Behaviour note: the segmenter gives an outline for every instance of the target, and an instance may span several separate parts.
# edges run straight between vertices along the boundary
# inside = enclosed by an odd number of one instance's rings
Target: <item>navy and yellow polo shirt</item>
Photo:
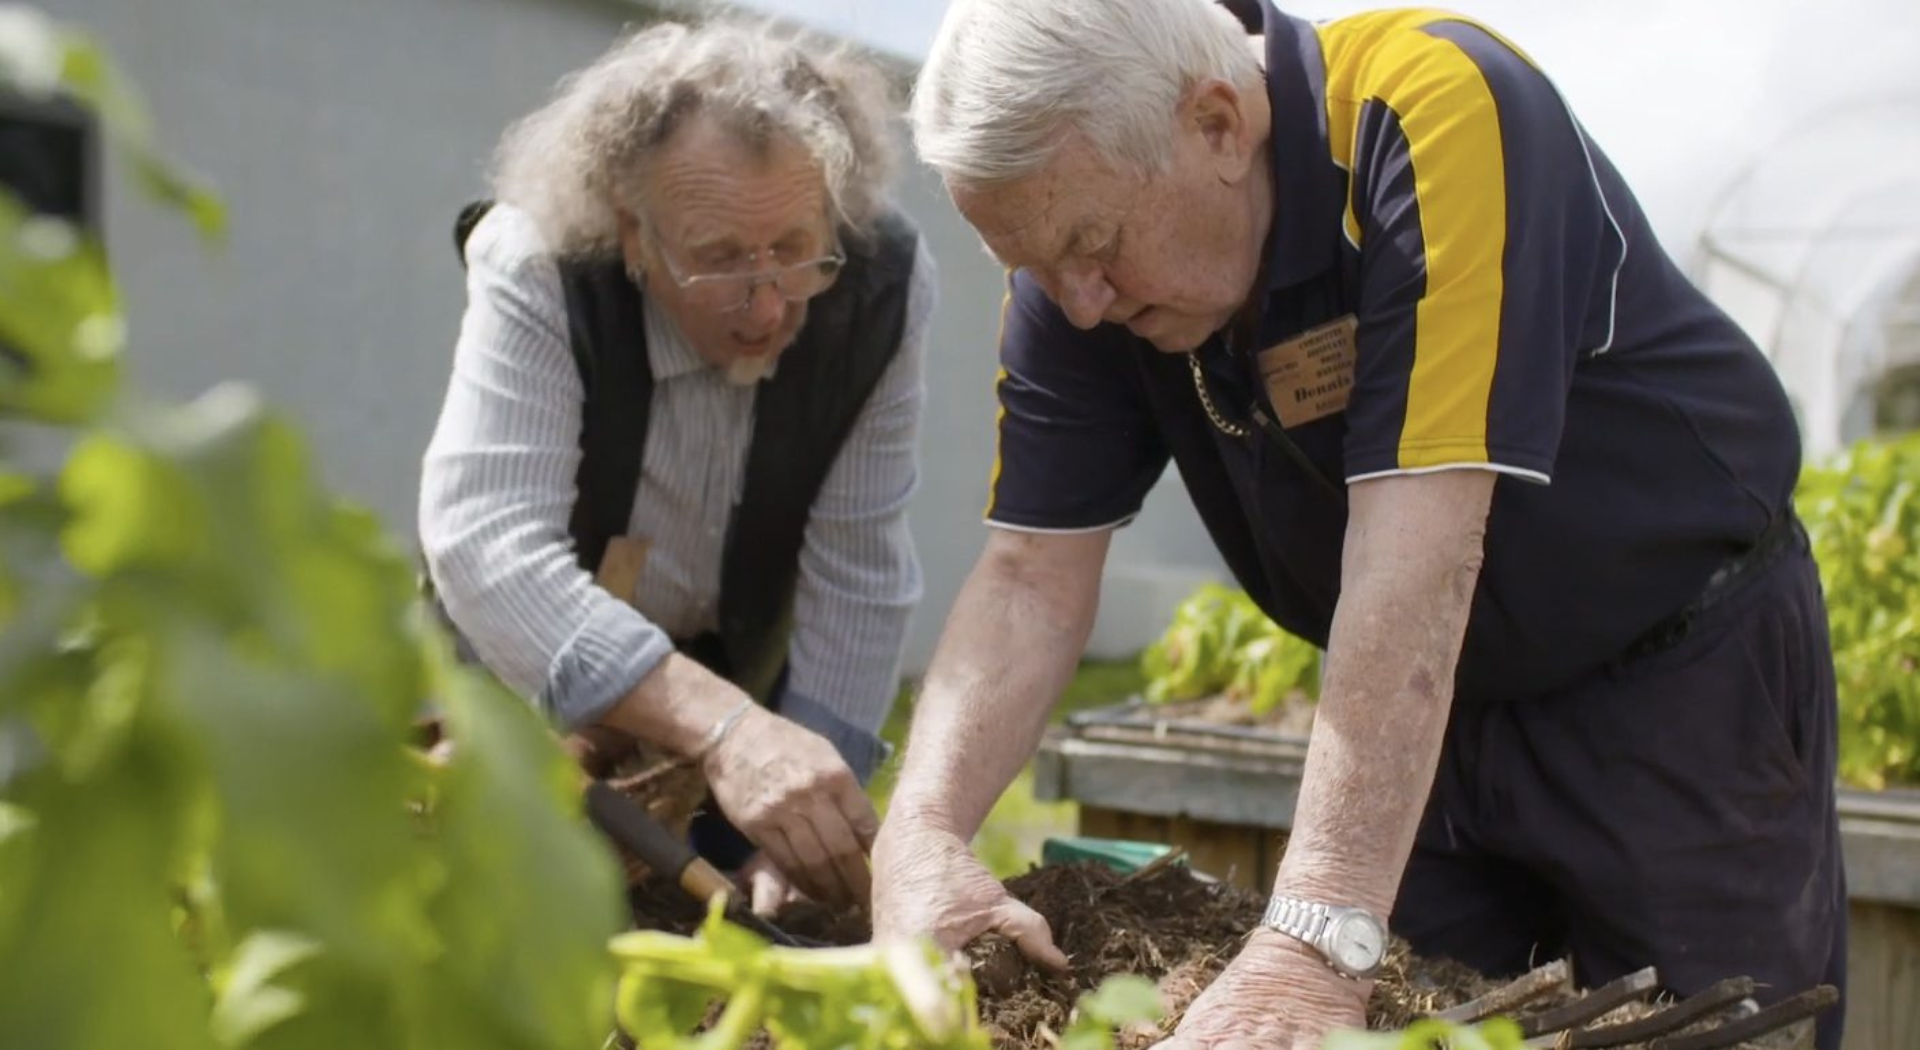
[[[1261,2],[1267,60],[1276,213],[1257,295],[1258,317],[1238,339],[1219,334],[1197,353],[1208,394],[1233,436],[1209,420],[1185,355],[1161,353],[1116,324],[1076,330],[1026,273],[1013,274],[1002,328],[999,435],[987,519],[996,526],[1037,531],[1100,530],[1128,522],[1171,458],[1235,577],[1281,626],[1324,646],[1339,592],[1347,483],[1387,475],[1469,467],[1500,472],[1488,524],[1485,560],[1456,683],[1464,700],[1513,700],[1555,690],[1614,660],[1647,630],[1685,606],[1714,571],[1789,510],[1800,440],[1782,385],[1751,341],[1686,279],[1663,250],[1629,189],[1541,71],[1494,32],[1445,12],[1392,10],[1310,25]],[[1301,395],[1334,391],[1335,406],[1309,418],[1274,403],[1260,374],[1264,350],[1343,325],[1352,333],[1346,358]]]

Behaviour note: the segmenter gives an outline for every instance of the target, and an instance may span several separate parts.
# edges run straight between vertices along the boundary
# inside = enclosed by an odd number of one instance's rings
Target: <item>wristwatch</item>
[[[1336,973],[1351,979],[1365,980],[1377,972],[1384,958],[1388,941],[1386,925],[1370,912],[1362,908],[1330,905],[1277,894],[1270,900],[1261,920],[1261,924],[1300,940],[1319,953]]]

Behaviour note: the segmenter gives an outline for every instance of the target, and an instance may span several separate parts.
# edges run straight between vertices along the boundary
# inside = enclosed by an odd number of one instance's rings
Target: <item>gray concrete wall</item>
[[[149,206],[116,178],[108,186],[107,235],[128,303],[135,383],[154,394],[180,400],[227,379],[250,382],[302,423],[333,486],[376,509],[397,535],[411,544],[419,460],[437,411],[463,297],[448,227],[458,203],[481,191],[484,162],[502,127],[539,103],[559,76],[592,58],[642,7],[603,0],[49,0],[49,13],[93,31],[142,90],[166,150],[212,180],[230,209],[232,236],[218,255],[205,254],[182,222]],[[902,200],[926,232],[945,275],[930,363],[930,399],[922,441],[923,483],[911,514],[929,585],[909,651],[909,666],[921,666],[985,534],[980,518],[992,454],[994,350],[1002,278],[928,174],[916,168],[902,185]],[[1125,653],[1148,639],[1195,575],[1217,573],[1219,564],[1171,475],[1138,523],[1117,539],[1095,652]]]
[[[224,379],[245,379],[300,418],[335,486],[376,508],[395,530],[411,537],[418,463],[436,411],[464,296],[449,231],[455,208],[481,189],[484,159],[504,124],[539,103],[557,74],[592,57],[632,8],[583,0],[256,0],[53,0],[46,9],[97,34],[144,93],[166,152],[208,177],[228,206],[232,234],[224,249],[209,257],[179,220],[156,210],[118,178],[109,183],[107,237],[128,305],[134,377],[145,389],[172,397],[191,396]]]

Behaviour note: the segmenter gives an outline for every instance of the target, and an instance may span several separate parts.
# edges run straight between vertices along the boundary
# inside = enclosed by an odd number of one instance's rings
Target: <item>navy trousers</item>
[[[1814,562],[1796,524],[1785,551],[1691,621],[1684,635],[1658,651],[1623,661],[1562,692],[1515,704],[1455,706],[1434,785],[1391,922],[1420,954],[1455,958],[1492,976],[1513,975],[1553,958],[1571,956],[1579,982],[1591,987],[1654,964],[1667,990],[1684,997],[1726,977],[1751,975],[1763,1004],[1827,982],[1843,990],[1842,1003],[1822,1016],[1816,1033],[1819,1050],[1839,1050],[1844,1006],[1847,900],[1835,805],[1836,716],[1834,675],[1824,602]]]

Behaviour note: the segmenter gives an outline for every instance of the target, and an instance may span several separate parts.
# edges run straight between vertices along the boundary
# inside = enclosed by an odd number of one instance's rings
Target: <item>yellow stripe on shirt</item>
[[[1386,105],[1396,116],[1410,152],[1425,258],[1426,288],[1415,308],[1415,352],[1398,455],[1400,469],[1486,460],[1487,414],[1499,349],[1506,225],[1505,158],[1495,100],[1477,65],[1453,43],[1421,32],[1419,26],[1455,17],[1430,10],[1361,16],[1322,26],[1332,147],[1353,164],[1357,118],[1368,102]]]
[[[1003,366],[997,369],[994,387],[997,405],[995,420],[995,451],[990,474],[988,500],[983,515],[985,519],[991,519],[997,500],[997,491],[1002,471],[1002,435],[1006,413],[1005,401],[999,397],[1000,386],[1006,381],[1008,374]],[[1007,315],[1013,295],[1012,272],[1007,273],[1007,289],[1003,296],[998,333],[996,339],[996,353],[1004,341]]]

